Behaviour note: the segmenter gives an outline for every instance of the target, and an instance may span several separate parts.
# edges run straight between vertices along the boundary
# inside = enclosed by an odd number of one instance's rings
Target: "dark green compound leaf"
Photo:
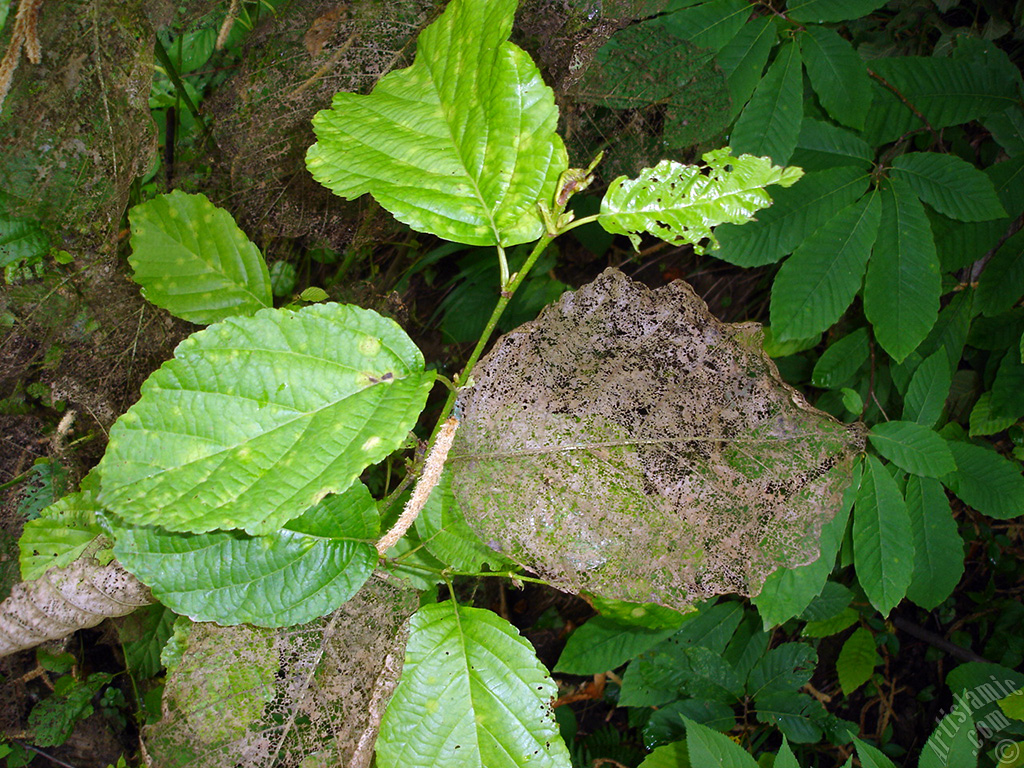
[[[558,689],[536,657],[532,646],[506,621],[489,611],[461,606],[448,602],[424,606],[412,618],[402,677],[383,718],[377,743],[377,765],[381,768],[427,768],[455,764],[467,768],[570,767],[570,758],[549,706]]]
[[[746,686],[746,694],[758,700],[764,697],[779,693],[796,691],[808,682],[817,662],[817,653],[810,645],[794,642],[783,644],[771,650],[761,658],[751,671]]]
[[[745,0],[711,0],[658,17],[657,21],[677,37],[687,40],[701,47],[717,52],[730,42],[744,26],[753,9]]]
[[[747,22],[743,27],[719,52],[716,58],[717,65],[725,75],[732,103],[729,115],[730,121],[737,116],[753,93],[762,76],[763,70],[771,50],[775,44],[778,34],[777,27],[773,19],[767,16],[760,16]]]
[[[911,476],[907,481],[905,496],[914,536],[915,553],[912,579],[907,591],[907,597],[926,610],[932,610],[948,597],[959,582],[964,570],[964,544],[952,515],[949,500],[939,481],[931,478]]]
[[[905,501],[896,482],[877,458],[868,454],[865,474],[862,481],[854,511],[853,535],[854,559],[858,579],[873,606],[884,616],[903,599],[911,581],[914,565],[914,549],[913,532]]]
[[[836,389],[846,384],[862,365],[869,360],[870,348],[868,333],[866,328],[858,328],[830,345],[816,363],[812,373],[812,385],[821,388]]]
[[[677,628],[654,630],[627,625],[600,615],[591,619],[572,633],[555,666],[553,671],[568,674],[583,675],[596,674],[615,669],[673,635]]]
[[[869,433],[869,440],[876,451],[902,469],[916,475],[935,478],[943,476],[955,470],[956,466],[946,441],[929,427],[911,421],[891,421],[875,425]]]
[[[922,204],[911,188],[899,179],[892,179],[882,190],[882,215],[877,238],[868,267],[864,291],[865,312],[874,329],[877,342],[898,362],[902,361],[925,339],[938,317],[941,282],[938,259],[930,226]]]
[[[396,323],[371,311],[347,305],[321,304],[297,310],[263,310],[251,318],[231,318],[195,334],[178,346],[174,356],[143,384],[141,399],[112,427],[109,446],[101,464],[102,488],[99,501],[132,525],[158,525],[168,530],[201,533],[216,529],[242,528],[252,535],[273,533],[331,492],[344,492],[365,468],[400,447],[422,408],[435,374],[425,371],[421,353]]]
[[[800,39],[801,50],[809,79],[823,106],[830,116],[838,122],[856,129],[862,129],[871,104],[872,92],[869,78],[863,61],[852,45],[831,28],[808,25]]]
[[[755,704],[758,720],[764,723],[774,725],[779,728],[788,739],[796,743],[812,743],[821,740],[827,715],[821,703],[807,694],[794,691],[771,693],[760,698]]]
[[[1009,310],[1020,297],[1024,279],[1024,232],[1019,232],[1004,243],[988,263],[978,282],[977,299],[979,308],[985,316],[994,316]]]
[[[964,442],[950,441],[949,446],[956,463],[956,471],[942,478],[942,483],[965,503],[983,514],[998,519],[1010,519],[1024,514],[1024,482],[1019,463],[1010,461],[993,450]]]
[[[452,0],[443,15],[419,35],[414,65],[385,75],[370,94],[336,93],[331,109],[319,112],[312,121],[318,140],[309,150],[305,163],[315,179],[343,198],[352,199],[368,192],[398,219],[413,228],[457,242],[475,245],[512,245],[538,239],[545,229],[536,203],[553,199],[559,175],[568,167],[567,153],[556,131],[558,113],[553,94],[527,53],[508,42],[517,0],[498,0],[486,3]]]
[[[791,188],[779,190],[774,196],[774,205],[758,214],[757,221],[740,226],[724,224],[715,231],[720,245],[713,255],[738,266],[748,267],[770,265],[793,251],[797,246],[840,211],[857,200],[867,188],[871,177],[863,169],[849,165],[807,174]]]
[[[731,137],[732,145],[740,152],[761,156],[769,156],[773,162],[781,165],[787,163],[796,146],[803,117],[802,69],[800,49],[794,41],[783,45],[776,58],[755,90],[753,96],[735,124]]]
[[[683,698],[672,702],[652,712],[643,730],[644,745],[648,747],[680,739],[685,736],[684,719],[688,718],[716,731],[727,732],[736,726],[736,718],[732,705],[720,701],[691,698]]]
[[[800,22],[813,22],[817,23],[846,21],[856,19],[866,15],[885,4],[885,0],[790,0],[787,4],[787,15]]]
[[[716,766],[722,768],[757,768],[757,763],[743,748],[726,736],[688,718],[682,717],[685,723],[690,762],[694,766]]]
[[[653,168],[644,170],[637,179],[617,178],[611,184],[602,202],[598,222],[610,233],[628,235],[635,248],[639,249],[640,233],[647,232],[673,244],[692,244],[698,253],[703,253],[702,240],[709,239],[711,248],[718,246],[712,228],[723,223],[740,224],[750,221],[757,211],[772,204],[765,188],[770,185],[793,186],[802,176],[800,169],[773,166],[768,158],[743,155],[735,158],[727,147],[706,153],[703,157],[708,173],[703,173],[701,167],[664,160]]]
[[[990,178],[981,171],[958,157],[934,152],[913,152],[897,157],[893,163],[892,176],[906,182],[922,200],[940,213],[957,220],[972,222],[1004,218],[1006,214]]]
[[[941,414],[951,387],[951,373],[945,350],[939,350],[923,360],[915,370],[907,389],[904,401],[904,419],[911,420],[928,427],[934,426]]]
[[[860,137],[851,131],[821,120],[805,117],[803,122],[795,151],[791,160],[792,164],[803,168],[809,172],[844,166],[858,166],[869,171],[872,164],[873,152],[870,146]]]
[[[259,250],[238,227],[229,212],[215,206],[202,194],[189,194],[176,190],[133,207],[129,213],[132,252],[129,261],[134,270],[133,279],[140,284],[146,299],[176,316],[197,324],[209,324],[234,316],[251,315],[261,309],[272,306],[271,284],[267,266]]]
[[[274,534],[253,537],[236,531],[220,531],[202,534],[175,534],[152,526],[118,529],[115,555],[123,566],[151,588],[155,597],[177,613],[198,621],[213,621],[225,626],[245,623],[265,627],[281,627],[302,624],[329,613],[354,595],[371,575],[378,558],[373,542],[379,530],[375,503],[365,486],[357,482],[341,495],[330,496]]]
[[[870,630],[860,626],[845,641],[836,662],[836,669],[844,696],[849,696],[862,685],[869,680],[876,666],[880,663],[881,659],[877,652],[875,640]]]
[[[808,338],[827,329],[838,320],[849,306],[860,287],[869,256],[877,235],[881,212],[881,200],[877,194],[871,194],[841,211],[802,243],[780,269],[772,286],[771,327],[779,340]]]
[[[991,410],[994,416],[1005,418],[1018,418],[1024,415],[1024,369],[1018,349],[1014,346],[1007,351],[999,365],[991,390]]]

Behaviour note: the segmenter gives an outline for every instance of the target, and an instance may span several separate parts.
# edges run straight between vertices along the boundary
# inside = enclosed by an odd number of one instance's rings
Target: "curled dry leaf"
[[[455,494],[468,520],[484,541],[564,589],[683,608],[695,599],[730,592],[757,595],[766,576],[778,566],[793,567],[816,559],[821,525],[833,516],[850,475],[853,455],[864,448],[863,433],[811,407],[797,391],[785,384],[763,347],[758,324],[725,324],[714,318],[689,286],[680,281],[653,291],[610,269],[593,282],[546,309],[538,319],[503,337],[474,372],[475,386],[464,395],[463,426],[451,454]]]
[[[127,615],[139,607],[153,602],[148,588],[115,561],[103,566],[93,559],[79,559],[67,567],[50,569],[39,579],[16,584],[10,596],[0,604],[0,657],[69,635],[79,629],[95,626],[106,618]]]

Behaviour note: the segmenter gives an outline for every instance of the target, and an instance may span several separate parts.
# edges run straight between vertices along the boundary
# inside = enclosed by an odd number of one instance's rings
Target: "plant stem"
[[[534,583],[547,586],[552,586],[549,582],[539,578],[526,576],[512,570],[504,571],[488,571],[466,572],[453,571],[449,569],[437,569],[417,563],[403,563],[400,567],[411,568],[435,574],[442,577],[450,584],[449,579],[453,577],[491,577],[506,578],[524,582]]]

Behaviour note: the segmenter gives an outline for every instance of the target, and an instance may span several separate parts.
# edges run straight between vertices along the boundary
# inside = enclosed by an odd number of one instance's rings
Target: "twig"
[[[900,91],[883,77],[869,68],[868,74],[893,93],[921,122],[924,126],[935,138],[937,142],[941,143],[941,138],[938,132],[930,123],[926,116]]]
[[[963,661],[969,662],[992,663],[987,659],[977,654],[971,650],[955,644],[937,634],[917,625],[899,616],[895,616],[890,619],[896,628],[943,651]]]

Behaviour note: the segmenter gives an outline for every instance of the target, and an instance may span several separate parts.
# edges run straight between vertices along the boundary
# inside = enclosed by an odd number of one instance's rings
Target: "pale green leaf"
[[[554,668],[555,672],[578,675],[588,675],[613,670],[674,634],[679,626],[658,630],[651,630],[640,627],[632,627],[602,616],[597,616],[588,621],[572,633]]]
[[[933,426],[940,417],[951,388],[951,373],[945,350],[939,350],[923,360],[914,372],[906,391],[903,416],[905,420],[911,420],[928,427]]]
[[[896,768],[895,764],[883,753],[876,748],[858,739],[854,738],[857,754],[863,768]]]
[[[964,546],[950,508],[950,503],[940,482],[934,479],[911,476],[907,480],[905,496],[914,536],[914,569],[907,596],[925,610],[932,610],[948,597],[959,582],[964,570]]]
[[[566,151],[556,131],[558,113],[553,94],[527,53],[507,41],[517,4],[516,0],[495,0],[485,3],[468,0],[452,0],[441,17],[420,34],[413,66],[384,75],[370,94],[336,93],[330,110],[319,111],[312,122],[318,139],[308,152],[305,164],[315,179],[349,200],[368,192],[398,219],[414,229],[470,245],[512,245],[537,239],[544,231],[537,203],[552,200],[559,176],[568,166]]]
[[[27,521],[19,541],[21,577],[25,580],[37,579],[49,569],[55,567],[64,567],[80,557],[91,546],[98,548],[103,531],[96,518],[96,514],[104,509],[96,501],[93,492],[79,492],[67,495],[45,508],[37,518]]]
[[[875,640],[871,632],[864,627],[860,627],[845,641],[836,661],[836,668],[842,691],[848,697],[862,685],[869,680],[876,666],[880,663],[881,659],[877,652]]]
[[[725,735],[698,723],[684,716],[683,718],[686,728],[690,764],[704,768],[758,768],[754,758],[740,746]]]
[[[869,175],[862,169],[850,165],[807,174],[795,186],[776,192],[773,206],[758,214],[756,221],[742,226],[723,224],[715,233],[719,242],[719,248],[713,255],[738,266],[749,267],[771,264],[793,251],[798,245],[841,210],[859,199],[869,184]]]
[[[868,266],[864,290],[864,310],[874,329],[877,341],[897,362],[901,361],[925,339],[938,317],[941,282],[938,259],[928,220],[921,202],[911,189],[897,178],[882,188],[882,213],[877,240]]]
[[[452,601],[424,606],[412,618],[402,677],[384,715],[376,745],[378,768],[435,768],[442,765],[463,768],[570,767],[570,759],[549,706],[558,689],[536,657],[532,646],[506,621],[489,611],[458,606]]]
[[[703,155],[707,173],[700,166],[680,164],[666,159],[653,168],[645,169],[637,179],[617,178],[611,183],[602,203],[598,221],[610,234],[628,234],[635,247],[639,247],[639,233],[647,232],[676,245],[693,244],[698,253],[704,252],[700,242],[709,238],[712,248],[718,245],[711,228],[723,223],[741,224],[750,220],[758,210],[771,205],[771,199],[765,190],[768,185],[792,186],[801,176],[801,169],[773,166],[769,159],[745,155],[733,157],[727,147]]]
[[[725,75],[732,103],[730,115],[730,121],[738,115],[760,81],[769,54],[777,39],[777,26],[770,16],[760,16],[749,21],[743,27],[721,50],[716,57],[717,64]]]
[[[1015,719],[1024,721],[1024,689],[1019,689],[1009,695],[1002,698],[997,701],[1000,708],[1007,716]]]
[[[142,293],[151,302],[180,318],[199,324],[209,324],[232,316],[251,315],[260,309],[272,306],[271,286],[267,266],[259,250],[238,227],[229,212],[215,206],[204,196],[174,190],[132,208],[129,214],[132,254],[129,261],[134,271],[133,279],[142,286]]]
[[[656,748],[643,759],[638,768],[691,768],[692,764],[690,760],[686,741],[684,740],[663,745]]]
[[[831,28],[814,25],[808,25],[799,40],[806,70],[812,86],[818,95],[821,104],[833,119],[852,128],[863,129],[866,115],[870,108],[872,97],[870,82],[864,62],[851,44]]]
[[[250,318],[231,318],[192,335],[178,346],[173,357],[143,384],[141,399],[114,425],[101,467],[102,483],[100,502],[130,523],[198,533],[220,528],[241,528],[254,535],[273,533],[331,492],[345,491],[364,469],[398,448],[417,419],[435,375],[425,371],[421,353],[396,323],[369,310],[338,304],[318,304],[298,310],[264,310]]]
[[[848,381],[864,363],[868,361],[870,350],[867,328],[858,328],[830,345],[817,361],[812,373],[812,385],[821,388],[838,388]]]
[[[975,729],[974,714],[963,699],[956,697],[951,711],[939,722],[922,749],[917,768],[976,768],[978,753],[978,734]]]
[[[701,47],[717,52],[733,39],[744,26],[753,9],[751,5],[744,0],[711,0],[658,17],[658,22],[677,37],[691,42]]]
[[[627,626],[655,630],[672,628],[677,631],[686,620],[686,613],[654,603],[638,603],[592,595],[587,599],[603,617]]]
[[[999,219],[1007,215],[999,199],[991,179],[975,167],[956,156],[932,152],[912,152],[897,157],[893,163],[892,176],[906,182],[922,200],[940,213],[957,220],[972,222]]]
[[[795,149],[803,117],[803,94],[802,69],[800,49],[794,41],[783,45],[736,122],[730,140],[737,151],[758,156],[769,156],[775,163],[786,164]]]
[[[903,599],[911,580],[914,566],[913,533],[905,502],[895,481],[876,457],[867,455],[866,468],[855,505],[853,528],[854,561],[858,579],[873,606],[885,616]]]
[[[871,147],[861,138],[851,131],[821,120],[805,117],[791,163],[809,172],[844,166],[858,166],[870,171],[873,154]]]
[[[771,325],[780,340],[805,338],[823,332],[836,322],[849,306],[860,287],[869,256],[877,234],[881,211],[881,202],[878,194],[871,194],[842,210],[801,244],[779,270],[772,287],[771,310]]]
[[[219,531],[197,535],[172,533],[155,527],[129,527],[118,529],[115,554],[119,562],[150,588],[157,599],[177,613],[198,621],[214,621],[222,625],[251,624],[264,627],[280,627],[302,624],[328,613],[352,597],[372,574],[378,558],[373,542],[377,532],[376,503],[365,486],[357,482],[340,495],[330,496],[274,534],[254,537],[235,531]]]
[[[957,467],[956,471],[942,478],[942,483],[965,503],[983,514],[998,519],[1009,519],[1024,515],[1024,478],[1021,473],[1020,464],[1009,460],[992,450],[965,442],[949,441],[949,447],[953,454]]]
[[[1004,431],[1017,422],[1017,416],[1000,416],[993,413],[992,406],[992,391],[981,394],[971,411],[969,419],[969,437],[992,435]],[[1009,354],[1016,356],[1016,350],[1011,350]]]
[[[787,738],[783,735],[783,742],[778,752],[772,768],[801,768],[796,758],[789,745]]]
[[[787,4],[787,15],[800,22],[813,22],[817,23],[846,21],[860,18],[870,13],[885,4],[885,0],[790,0]]]
[[[918,475],[929,477],[940,477],[956,470],[956,464],[945,440],[929,427],[911,421],[891,421],[875,425],[869,433],[869,440],[878,453],[906,471]]]

